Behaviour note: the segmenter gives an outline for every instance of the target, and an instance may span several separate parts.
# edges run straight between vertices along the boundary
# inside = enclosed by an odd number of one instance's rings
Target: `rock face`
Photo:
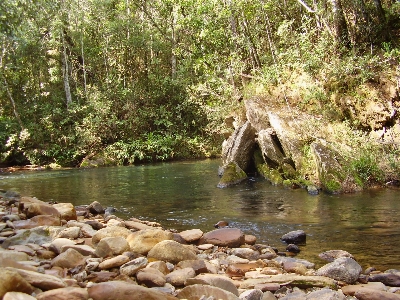
[[[223,174],[217,186],[220,188],[225,188],[239,183],[247,179],[247,174],[240,168],[236,162],[231,162],[229,163],[223,167]]]
[[[250,122],[248,120],[246,123],[236,129],[234,133],[226,141],[223,145],[222,154],[222,162],[223,166],[235,161],[242,170],[247,171],[250,164],[255,144],[255,131]]]
[[[223,142],[222,157],[222,171],[230,162],[236,162],[241,169],[247,172],[250,165],[254,165],[259,173],[275,185],[281,185],[306,188],[311,195],[316,195],[320,189],[332,193],[338,193],[358,191],[363,187],[357,177],[356,171],[349,171],[348,162],[341,157],[353,157],[352,152],[357,151],[348,141],[343,141],[343,130],[350,136],[355,133],[350,128],[346,129],[328,119],[305,113],[305,109],[301,109],[295,106],[291,107],[287,97],[285,105],[275,99],[281,96],[273,96],[255,96],[244,100],[246,115],[246,119],[242,121],[242,126],[237,127],[233,134]],[[398,115],[394,109],[368,100],[364,107],[358,109],[356,119],[362,122],[375,133],[370,135],[375,140],[387,138],[387,143],[393,143],[393,138],[398,136],[393,132],[399,132]],[[394,93],[389,96],[393,97]],[[299,91],[291,91],[295,93]]]

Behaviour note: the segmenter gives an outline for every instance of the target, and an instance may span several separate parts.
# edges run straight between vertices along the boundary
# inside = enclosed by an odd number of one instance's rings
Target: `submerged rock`
[[[281,240],[288,244],[305,244],[306,242],[306,233],[302,230],[295,230],[297,231],[292,231],[286,234],[281,237]]]

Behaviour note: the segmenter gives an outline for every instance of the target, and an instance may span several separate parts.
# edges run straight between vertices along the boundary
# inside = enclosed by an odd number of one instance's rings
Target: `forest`
[[[120,165],[167,160],[210,157],[219,155],[225,131],[224,118],[233,111],[240,109],[243,99],[257,93],[257,87],[284,85],[289,75],[305,73],[317,82],[326,81],[324,89],[313,91],[311,104],[328,99],[334,92],[351,93],[355,86],[374,79],[379,74],[395,71],[400,79],[400,0],[151,0],[1,0],[0,5],[0,166],[21,165],[79,166],[84,159],[100,154],[114,164]],[[359,129],[357,122],[337,111],[335,117]],[[303,102],[305,111],[311,108]]]

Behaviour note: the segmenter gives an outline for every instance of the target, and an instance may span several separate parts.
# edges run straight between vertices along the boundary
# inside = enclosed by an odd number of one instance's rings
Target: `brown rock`
[[[35,202],[26,202],[22,200],[21,200],[20,204],[23,204],[24,208],[24,212],[27,217],[27,218],[31,218],[35,216],[42,215],[51,215],[58,218],[60,217],[60,214],[56,208],[55,208],[51,205],[42,201],[38,200]]]
[[[150,229],[154,229],[154,227],[144,224],[140,222],[133,221],[127,220],[129,221],[125,221],[125,227],[129,229],[140,230]]]
[[[12,250],[10,251],[6,250],[8,251],[0,251],[0,261],[6,259],[10,259],[16,261],[25,261],[29,260],[29,256],[25,253]]]
[[[182,261],[177,264],[177,267],[182,269],[185,268],[192,268],[195,272],[197,274],[204,273],[208,273],[208,271],[206,263],[204,260],[184,260],[186,261]]]
[[[77,217],[75,207],[70,203],[56,203],[58,204],[53,204],[53,207],[57,210],[60,215],[60,218],[67,221],[72,220],[77,220]]]
[[[149,268],[153,268],[158,270],[165,275],[169,273],[171,273],[170,272],[165,262],[163,261],[155,261],[150,263],[145,267]]]
[[[41,226],[60,226],[61,224],[60,218],[58,216],[46,215],[38,215],[31,218],[32,219],[17,221],[13,222],[15,228],[18,229],[29,229]]]
[[[160,242],[153,247],[148,254],[148,258],[152,258],[158,260],[174,263],[175,264],[181,261],[186,260],[193,260],[197,259],[196,253],[190,249],[186,246],[171,240],[165,240]]]
[[[93,245],[97,245],[103,238],[110,237],[115,237],[117,236],[125,238],[132,233],[129,229],[123,227],[117,226],[110,226],[99,230],[93,235],[92,240]]]
[[[129,251],[130,247],[126,239],[122,237],[118,236],[116,237],[107,237],[102,239],[98,244],[96,248],[95,252],[98,257],[106,257],[110,256],[119,255],[127,251]]]
[[[66,287],[66,284],[59,278],[58,277],[46,274],[38,273],[38,272],[19,269],[12,268],[8,268],[6,269],[14,271],[20,274],[27,282],[28,282],[33,286],[41,289],[42,290],[47,290],[61,288]]]
[[[56,289],[38,294],[36,297],[39,300],[86,300],[90,297],[86,289],[77,287],[64,287],[66,288],[62,288]]]
[[[56,257],[51,262],[52,266],[58,266],[58,267],[70,269],[80,265],[84,265],[85,261],[85,257],[77,251],[73,249],[69,249],[67,250]]]
[[[220,228],[222,229],[217,229],[210,232],[205,233],[198,243],[203,244],[211,244],[224,247],[239,247],[245,243],[245,239],[244,234],[240,229],[234,228]]]
[[[8,292],[14,292],[12,291],[27,293],[27,294],[31,294],[34,290],[33,286],[28,283],[18,272],[11,270],[3,268],[0,268],[0,299]]]
[[[25,293],[17,292],[8,292],[4,295],[3,300],[36,300],[36,298]]]
[[[253,245],[256,244],[257,238],[253,235],[245,235],[245,244],[249,245]]]
[[[276,283],[266,283],[262,284],[256,284],[254,287],[254,289],[258,289],[264,292],[268,291],[273,292],[277,291],[280,287],[280,284]]]
[[[372,282],[365,284],[347,285],[342,287],[341,289],[344,294],[354,296],[354,295],[358,289],[365,288],[372,289],[384,291],[387,289],[385,285],[383,283],[379,282]]]
[[[55,238],[51,243],[49,247],[49,249],[57,254],[59,254],[62,252],[62,248],[65,246],[71,246],[76,244],[76,242],[66,238]]]
[[[194,278],[196,275],[195,271],[191,268],[185,268],[183,269],[178,269],[166,275],[166,281],[176,287],[182,286],[185,284],[186,280],[190,278]]]
[[[385,284],[386,285],[396,287],[400,287],[400,276],[399,274],[387,273],[381,273],[379,274],[374,274],[369,276],[369,281],[374,282],[381,282]]]
[[[61,252],[64,252],[69,249],[73,249],[77,251],[84,256],[96,256],[95,251],[95,249],[88,245],[65,245],[61,247]]]
[[[157,244],[162,241],[167,240],[173,240],[173,233],[169,232],[159,229],[148,229],[146,230],[142,230],[131,234],[126,238],[130,246],[131,251],[139,253],[145,255]]]
[[[283,268],[286,272],[291,273],[296,273],[301,275],[305,275],[307,272],[308,271],[306,267],[302,264],[297,262],[285,261],[283,264]]]
[[[200,229],[190,229],[192,230],[188,230],[180,232],[179,234],[186,242],[190,243],[198,240],[202,237],[203,233]]]
[[[99,268],[102,270],[109,269],[116,267],[120,267],[121,266],[129,261],[129,257],[128,257],[124,255],[118,255],[118,256],[105,260],[99,264]]]
[[[221,289],[217,287],[197,284],[191,285],[184,288],[177,294],[177,299],[197,300],[203,297],[208,298],[223,300],[239,300],[239,297],[225,290]]]
[[[154,268],[146,268],[139,270],[136,275],[137,280],[139,284],[144,284],[148,287],[160,287],[164,286],[166,282],[166,278],[164,274],[158,270]]]
[[[96,283],[105,282],[112,280],[117,276],[117,273],[113,272],[104,271],[100,272],[92,272],[89,276],[88,274],[87,279],[88,281]]]
[[[59,232],[58,237],[60,238],[75,239],[79,238],[81,229],[80,228],[80,227],[75,226],[73,227],[69,227],[64,229]]]
[[[200,275],[199,275],[194,278],[187,279],[185,285],[192,285],[196,284],[209,285],[217,287],[227,291],[237,296],[239,295],[239,293],[237,288],[233,280],[232,280],[228,277],[224,275],[210,274],[202,274]]]
[[[400,295],[398,294],[391,293],[377,290],[373,289],[364,288],[360,288],[360,289],[356,291],[354,295],[357,299],[362,300],[400,300]]]
[[[109,281],[92,286],[88,288],[89,296],[91,298],[94,300],[138,300],[176,300],[176,298],[170,295],[151,289],[125,282],[119,281]]]
[[[147,258],[143,257],[139,257],[139,258],[134,259],[122,265],[120,269],[120,273],[128,276],[132,276],[137,273],[140,269],[142,269],[146,267],[148,262]]]

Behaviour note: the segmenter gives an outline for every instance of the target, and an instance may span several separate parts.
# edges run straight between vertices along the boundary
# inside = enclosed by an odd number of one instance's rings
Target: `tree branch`
[[[305,2],[301,0],[297,0],[308,12],[312,13],[316,13],[316,11],[310,8]]]

